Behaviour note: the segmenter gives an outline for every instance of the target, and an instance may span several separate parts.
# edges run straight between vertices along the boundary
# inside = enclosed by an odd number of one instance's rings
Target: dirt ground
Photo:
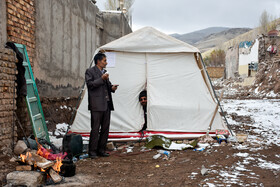
[[[7,156],[3,154],[0,154],[0,186],[4,186],[6,183],[6,175],[11,172],[16,170],[15,169],[17,164],[18,163],[12,162],[10,162],[11,157]]]
[[[227,185],[236,186],[243,186],[247,185],[254,186],[279,186],[280,178],[280,171],[274,172],[271,170],[265,170],[256,166],[254,161],[250,162],[247,166],[248,171],[243,171],[238,179],[240,183],[238,184],[232,184],[232,181],[221,175],[223,170],[230,172],[236,164],[245,160],[241,157],[233,156],[237,153],[247,153],[255,155],[267,155],[266,160],[269,161],[280,164],[279,158],[274,155],[280,154],[280,148],[277,146],[272,146],[271,148],[254,152],[237,150],[229,146],[221,146],[219,147],[214,147],[206,151],[202,152],[190,150],[182,151],[173,151],[169,160],[164,160],[160,158],[156,160],[153,159],[153,155],[158,154],[156,150],[143,153],[139,152],[139,148],[135,149],[134,153],[122,154],[119,152],[115,153],[107,158],[99,158],[94,160],[88,159],[78,161],[77,166],[77,174],[85,175],[89,176],[93,179],[92,184],[99,186],[205,186],[210,186],[209,183],[223,186]],[[209,170],[209,174],[202,176],[200,171],[203,164]],[[140,153],[134,156],[135,152]]]

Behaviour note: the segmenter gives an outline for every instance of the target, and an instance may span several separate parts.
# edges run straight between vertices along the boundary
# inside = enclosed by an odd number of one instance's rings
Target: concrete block
[[[44,177],[42,173],[35,171],[16,171],[9,173],[6,178],[7,182],[8,185],[17,186],[23,186],[32,187],[41,186],[44,182]]]
[[[20,140],[19,140],[16,145],[14,149],[14,153],[17,155],[19,155],[23,153],[28,148],[24,141]]]

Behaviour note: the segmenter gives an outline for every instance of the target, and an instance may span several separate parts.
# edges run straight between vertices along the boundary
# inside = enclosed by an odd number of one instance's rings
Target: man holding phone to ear
[[[91,129],[89,145],[89,157],[93,159],[99,156],[108,158],[109,154],[105,152],[109,133],[110,119],[111,111],[115,110],[114,109],[113,102],[111,92],[116,92],[118,85],[112,85],[109,79],[109,73],[105,70],[107,63],[106,55],[100,52],[94,56],[94,60],[95,66],[90,68],[86,70],[85,77],[86,82],[88,90],[88,108],[91,113]]]

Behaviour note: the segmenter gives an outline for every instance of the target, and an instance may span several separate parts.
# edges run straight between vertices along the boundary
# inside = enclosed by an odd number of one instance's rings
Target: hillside
[[[213,34],[210,35],[195,43],[194,46],[198,48],[202,52],[206,51],[214,47],[216,47],[220,44],[230,40],[238,36],[251,30],[250,28],[233,28],[228,30]]]
[[[171,34],[171,36],[172,36],[191,45],[193,45],[197,42],[201,41],[204,38],[212,34],[218,33],[229,29],[231,28],[223,27],[212,27],[208,28],[196,31],[190,33],[182,34]]]
[[[185,34],[179,35],[181,34],[174,34],[170,35],[180,40],[192,45],[196,47],[202,52],[204,52],[208,50],[218,46],[218,45],[234,38],[237,36],[247,32],[251,30],[252,29],[246,28],[237,28],[217,27],[211,27],[205,29]]]

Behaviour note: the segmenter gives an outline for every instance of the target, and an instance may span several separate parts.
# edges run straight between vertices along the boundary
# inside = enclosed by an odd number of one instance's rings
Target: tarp
[[[127,133],[128,139],[130,132],[137,132],[142,129],[144,118],[143,110],[138,99],[139,93],[146,88],[148,93],[147,120],[147,132],[176,132],[178,137],[182,136],[182,133],[197,133],[206,132],[217,104],[214,100],[213,92],[209,90],[209,82],[204,80],[201,72],[206,71],[199,68],[195,59],[194,54],[200,51],[196,48],[166,35],[152,28],[147,27],[130,34],[101,47],[96,52],[103,48],[106,52],[108,64],[106,69],[108,70],[111,82],[120,85],[117,91],[113,95],[113,99],[116,110],[112,112],[110,130],[110,136],[117,138],[116,133]],[[90,131],[90,113],[88,109],[87,89],[85,88],[84,95],[73,124],[71,128],[71,132],[81,133],[88,136]],[[225,129],[223,122],[219,113],[217,113],[211,130],[220,129]]]

